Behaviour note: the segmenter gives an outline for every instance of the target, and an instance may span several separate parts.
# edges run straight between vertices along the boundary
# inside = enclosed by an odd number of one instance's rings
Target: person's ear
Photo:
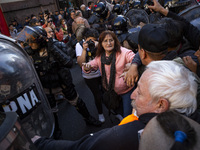
[[[160,98],[158,102],[156,108],[157,106],[156,113],[161,113],[167,111],[169,109],[169,105],[170,105],[168,100],[163,98]]]
[[[141,57],[140,55],[141,59],[145,59],[147,56],[146,51],[142,48],[140,48],[141,53]]]

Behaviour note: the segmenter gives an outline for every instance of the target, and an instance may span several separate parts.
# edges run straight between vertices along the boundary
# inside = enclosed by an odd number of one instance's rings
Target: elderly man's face
[[[142,75],[138,83],[138,85],[137,87],[131,95],[131,99],[133,100],[132,103],[133,108],[137,111],[137,115],[139,116],[146,113],[155,112],[157,104],[155,103],[157,102],[152,102],[152,100],[151,96],[149,92],[149,85],[148,81],[149,77],[151,74],[151,72],[147,70],[142,74]]]

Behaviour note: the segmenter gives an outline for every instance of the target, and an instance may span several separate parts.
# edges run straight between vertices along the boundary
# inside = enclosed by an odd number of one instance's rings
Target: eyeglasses
[[[49,20],[48,23],[53,22],[52,20]]]

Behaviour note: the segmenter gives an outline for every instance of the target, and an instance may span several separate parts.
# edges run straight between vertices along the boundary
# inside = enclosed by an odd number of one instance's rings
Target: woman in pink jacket
[[[131,114],[132,109],[130,96],[133,90],[133,85],[132,87],[128,87],[124,81],[120,76],[123,72],[125,68],[126,64],[130,63],[135,55],[132,51],[120,46],[120,42],[118,40],[116,35],[111,31],[105,31],[100,34],[98,48],[97,50],[95,59],[85,64],[83,64],[83,70],[87,73],[88,71],[88,73],[93,69],[95,70],[99,68],[102,75],[102,83],[105,90],[104,97],[104,103],[107,107],[110,110],[114,110],[114,111],[119,113],[120,107],[120,98],[122,99],[123,105],[123,117],[125,117],[130,114]]]

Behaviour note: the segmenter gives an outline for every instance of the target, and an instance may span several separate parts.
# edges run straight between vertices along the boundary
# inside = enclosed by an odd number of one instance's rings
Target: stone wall
[[[7,22],[7,24],[11,23],[11,20],[16,19],[19,23],[23,24],[25,21],[25,17],[27,16],[31,16],[31,14],[33,14],[37,16],[40,11],[44,11],[44,10],[48,9],[48,10],[53,12],[58,9],[57,2],[57,0],[24,0],[26,1],[15,2],[11,3],[1,4],[2,11]]]
[[[31,14],[33,14],[37,16],[39,12],[43,11],[48,9],[49,11],[54,12],[60,8],[64,8],[63,3],[64,0],[26,0],[22,1],[16,2],[2,4],[0,5],[3,13],[6,20],[7,24],[11,24],[11,20],[16,19],[18,22],[19,23],[23,25],[25,21],[25,17],[27,16],[31,16]],[[95,3],[98,1],[96,0],[71,0],[71,2],[76,1],[76,4],[81,5],[83,2],[87,7],[87,3],[90,1],[92,1]],[[63,6],[59,6],[60,3]],[[105,0],[100,0],[103,1]],[[108,1],[110,0],[106,0]]]

